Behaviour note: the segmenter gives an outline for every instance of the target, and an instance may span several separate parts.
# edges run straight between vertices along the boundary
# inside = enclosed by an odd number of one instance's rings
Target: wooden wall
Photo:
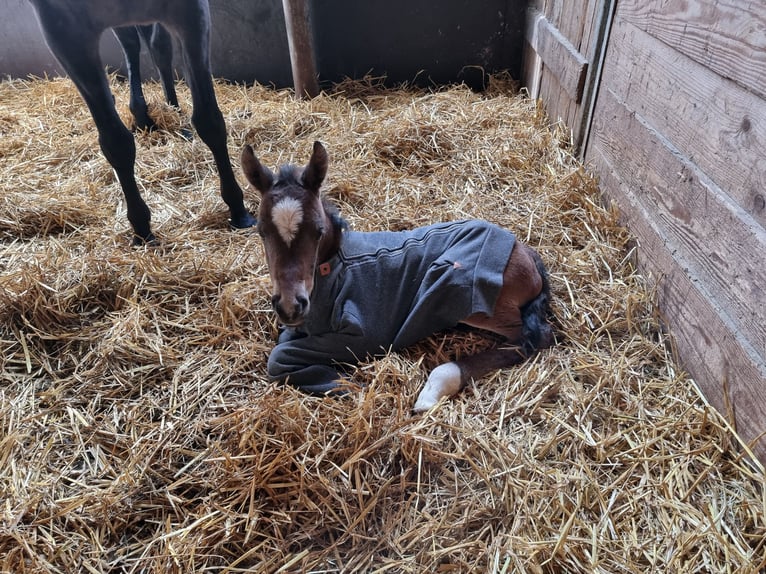
[[[532,0],[528,9],[523,53],[524,65],[524,82],[532,97],[543,101],[550,116],[563,121],[572,131],[573,141],[579,148],[586,137],[595,96],[599,73],[599,63],[602,57],[608,18],[613,0],[576,0],[567,2],[560,0]]]
[[[591,76],[597,77],[592,116],[559,113],[561,96],[539,92],[550,114],[583,133],[582,156],[599,178],[606,198],[616,204],[624,220],[639,242],[639,265],[657,283],[660,308],[675,339],[683,366],[695,379],[711,403],[728,418],[761,459],[766,462],[766,186],[766,11],[762,2],[733,3],[716,0],[616,0],[613,13],[602,16],[608,28],[602,64],[592,62]],[[594,0],[551,0],[557,7],[599,3]],[[578,118],[587,123],[587,129],[577,124]]]

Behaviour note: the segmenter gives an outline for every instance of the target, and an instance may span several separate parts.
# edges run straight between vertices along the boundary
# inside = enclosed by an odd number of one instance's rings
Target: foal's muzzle
[[[274,295],[272,298],[272,305],[281,322],[287,326],[295,327],[303,323],[309,307],[309,302],[308,298],[302,295],[297,295],[291,298],[284,298],[280,295]]]

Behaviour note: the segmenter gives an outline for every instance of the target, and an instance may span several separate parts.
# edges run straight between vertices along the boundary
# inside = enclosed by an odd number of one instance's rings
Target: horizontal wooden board
[[[711,403],[726,416],[728,401],[733,405],[737,429],[746,440],[752,440],[766,429],[766,365],[763,348],[758,349],[747,339],[729,315],[728,308],[692,270],[704,254],[678,244],[688,239],[678,236],[684,225],[668,224],[674,217],[665,206],[653,204],[657,196],[644,194],[646,183],[661,181],[666,173],[677,173],[689,169],[684,161],[662,145],[649,145],[653,139],[648,129],[607,90],[602,90],[597,105],[587,158],[601,179],[601,184],[608,197],[616,202],[625,222],[639,242],[639,260],[642,268],[648,271],[657,282],[661,309],[671,329],[685,368],[692,374]],[[761,460],[766,460],[766,438],[760,440],[756,450]],[[668,169],[671,162],[675,162],[675,170]],[[656,156],[664,156],[658,164]]]
[[[593,144],[603,147],[611,137],[614,154],[621,178],[652,218],[675,257],[686,261],[686,272],[707,291],[712,303],[724,309],[733,328],[757,350],[762,359],[766,361],[766,305],[756,303],[766,300],[766,231],[740,211],[703,173],[632,110],[615,98],[614,93],[603,85],[594,128],[601,142]],[[604,84],[608,85],[611,79],[605,69]]]
[[[621,18],[645,31],[662,42],[720,75],[761,96],[766,98],[766,7],[762,1],[750,2],[725,2],[718,0],[620,0],[618,7]]]
[[[621,18],[623,3],[618,3],[618,13],[611,32],[608,55],[603,73],[606,86],[633,111],[639,114],[667,138],[674,147],[690,158],[746,212],[762,226],[766,227],[766,101],[677,52]]]
[[[582,97],[583,90],[588,63],[569,40],[556,28],[550,23],[542,13],[534,10],[529,10],[527,20],[526,39],[557,79],[561,86],[575,103],[579,103]]]

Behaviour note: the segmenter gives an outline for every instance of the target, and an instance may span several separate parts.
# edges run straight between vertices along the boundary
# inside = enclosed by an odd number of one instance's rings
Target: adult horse
[[[148,109],[141,84],[140,59],[141,42],[142,38],[148,48],[153,62],[158,72],[167,103],[175,108],[179,108],[175,87],[172,62],[173,54],[172,38],[168,31],[158,23],[150,25],[126,26],[113,28],[114,34],[118,40],[124,52],[130,91],[129,107],[135,120],[135,127],[142,130],[151,130],[156,127],[155,123],[148,113]]]
[[[539,255],[510,232],[488,222],[475,220],[441,223],[405,232],[350,232],[337,211],[319,192],[328,168],[328,152],[316,141],[306,167],[283,166],[276,175],[260,163],[249,145],[242,150],[241,162],[246,178],[261,194],[258,230],[263,242],[273,287],[272,304],[281,322],[287,327],[268,359],[268,375],[314,393],[330,393],[344,383],[336,366],[407,346],[436,332],[461,323],[500,334],[507,343],[436,367],[431,373],[413,408],[418,412],[430,408],[443,397],[457,393],[466,383],[496,369],[511,366],[553,343],[553,333],[549,321],[549,288],[546,271]]]
[[[98,131],[101,150],[115,171],[125,196],[128,219],[133,228],[136,244],[155,240],[150,224],[150,211],[140,195],[134,173],[136,149],[132,133],[125,127],[115,109],[114,102],[99,53],[99,39],[104,29],[160,23],[177,38],[182,49],[186,68],[186,76],[193,102],[192,123],[200,137],[212,151],[219,174],[221,194],[230,211],[232,227],[242,228],[254,225],[255,221],[244,206],[243,195],[232,170],[226,144],[227,137],[225,123],[217,103],[212,82],[209,58],[210,16],[208,0],[29,0],[34,7],[48,46],[74,83],[88,106]]]

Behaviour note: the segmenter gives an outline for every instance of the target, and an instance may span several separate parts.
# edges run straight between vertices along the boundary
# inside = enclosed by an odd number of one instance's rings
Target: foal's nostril
[[[309,301],[306,297],[302,296],[296,296],[296,301],[299,312],[302,312],[308,307]]]
[[[281,299],[281,295],[276,294],[271,297],[271,303],[273,308],[276,309]]]

